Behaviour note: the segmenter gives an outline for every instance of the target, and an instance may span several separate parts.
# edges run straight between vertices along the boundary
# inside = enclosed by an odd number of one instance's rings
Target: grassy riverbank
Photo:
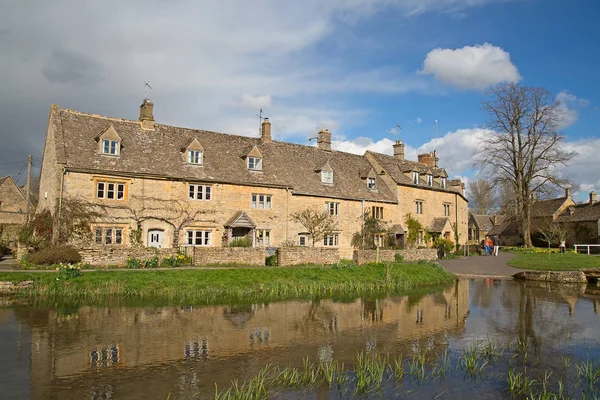
[[[70,280],[57,280],[58,275],[54,273],[42,273],[8,272],[0,273],[0,281],[18,281],[33,280],[35,286],[19,295],[44,300],[57,299],[63,301],[95,302],[108,301],[114,297],[162,300],[171,302],[216,303],[221,299],[236,301],[270,300],[358,294],[367,292],[400,291],[452,281],[454,276],[435,263],[392,263],[386,264],[373,264],[359,267],[349,266],[338,268],[313,267],[289,268],[256,268],[215,270],[119,271],[91,271]]]
[[[516,257],[509,261],[509,265],[518,268],[533,270],[560,271],[578,270],[584,268],[600,268],[600,257],[596,256],[591,256],[569,252],[562,254],[555,252],[551,253],[543,252],[539,249],[536,251],[515,251]]]

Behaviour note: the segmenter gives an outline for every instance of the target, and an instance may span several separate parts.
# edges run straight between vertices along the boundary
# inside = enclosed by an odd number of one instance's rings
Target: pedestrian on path
[[[486,236],[484,240],[484,243],[485,253],[487,256],[491,255],[491,247],[492,245],[489,236]]]
[[[562,254],[566,253],[565,252],[566,245],[565,240],[561,240],[559,247],[561,255]]]
[[[498,253],[500,245],[500,241],[498,236],[496,234],[493,238],[493,254],[494,256],[498,256]]]

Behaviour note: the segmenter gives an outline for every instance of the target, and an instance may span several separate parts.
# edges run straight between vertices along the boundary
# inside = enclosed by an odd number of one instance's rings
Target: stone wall
[[[407,249],[403,250],[379,250],[379,262],[391,262],[395,261],[395,255],[400,254],[403,258],[404,261],[416,261],[423,260],[430,261],[437,260],[437,249]],[[377,258],[376,250],[355,250],[353,256],[354,262],[359,265],[376,262]]]
[[[283,247],[278,249],[277,254],[278,266],[287,266],[311,264],[323,265],[336,264],[340,259],[340,251],[336,248],[291,247]]]
[[[230,248],[226,247],[222,248],[214,247],[195,247],[193,250],[193,264],[196,266],[215,264],[238,264],[253,266],[265,266],[265,260],[268,254],[266,250],[262,248],[254,248],[234,247]]]
[[[87,263],[93,266],[117,266],[122,267],[126,265],[128,258],[134,258],[142,260],[151,258],[156,254],[161,259],[167,257],[171,254],[176,253],[177,249],[160,249],[140,247],[133,248],[129,248],[105,246],[99,246],[97,247],[79,248],[78,250],[82,258],[82,262]]]

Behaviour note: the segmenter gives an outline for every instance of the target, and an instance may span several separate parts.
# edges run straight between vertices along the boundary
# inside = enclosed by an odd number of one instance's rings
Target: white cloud
[[[560,172],[563,177],[569,179],[579,186],[582,196],[585,198],[587,192],[594,190],[600,193],[600,176],[598,173],[598,154],[600,154],[600,139],[595,138],[591,139],[582,139],[564,143],[564,149],[568,151],[576,152],[576,156],[571,161],[568,166],[560,168]]]
[[[240,106],[243,108],[247,108],[256,110],[267,107],[271,105],[271,95],[252,95],[245,92],[241,97]]]
[[[457,50],[437,48],[428,53],[423,65],[423,69],[419,71],[420,74],[433,75],[438,81],[455,86],[461,89],[470,89],[481,90],[498,83],[519,81],[521,77],[515,65],[511,62],[510,54],[499,47],[494,46],[488,43],[482,45],[466,46]]]
[[[415,122],[419,124],[423,123],[422,122],[422,118],[416,118]]]
[[[389,155],[393,154],[393,141],[387,138],[384,138],[374,143],[371,138],[363,137],[358,137],[351,140],[332,140],[332,147],[336,150],[356,154],[364,154],[364,152],[368,150]]]
[[[557,94],[556,99],[559,103],[559,108],[561,120],[558,127],[560,129],[564,129],[576,123],[579,117],[580,110],[589,106],[590,102],[588,100],[580,98],[564,90]]]

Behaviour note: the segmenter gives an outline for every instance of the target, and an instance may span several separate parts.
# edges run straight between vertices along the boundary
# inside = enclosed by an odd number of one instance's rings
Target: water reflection
[[[18,331],[28,336],[30,364],[15,373],[29,377],[30,397],[70,399],[90,398],[107,399],[160,397],[185,398],[198,393],[212,394],[215,384],[225,386],[233,379],[243,380],[252,377],[265,364],[301,366],[305,356],[324,361],[336,360],[351,366],[357,351],[410,355],[425,350],[441,353],[448,348],[460,348],[475,338],[486,337],[530,339],[533,343],[556,347],[568,337],[576,341],[586,341],[596,337],[600,322],[598,316],[600,290],[583,286],[558,287],[546,284],[521,284],[510,281],[461,280],[448,288],[428,295],[357,299],[352,301],[321,300],[226,306],[139,308],[82,307],[72,310],[22,307],[0,310],[1,333]],[[4,371],[12,361],[14,350],[5,344],[0,353]],[[13,343],[4,336],[4,343]]]

